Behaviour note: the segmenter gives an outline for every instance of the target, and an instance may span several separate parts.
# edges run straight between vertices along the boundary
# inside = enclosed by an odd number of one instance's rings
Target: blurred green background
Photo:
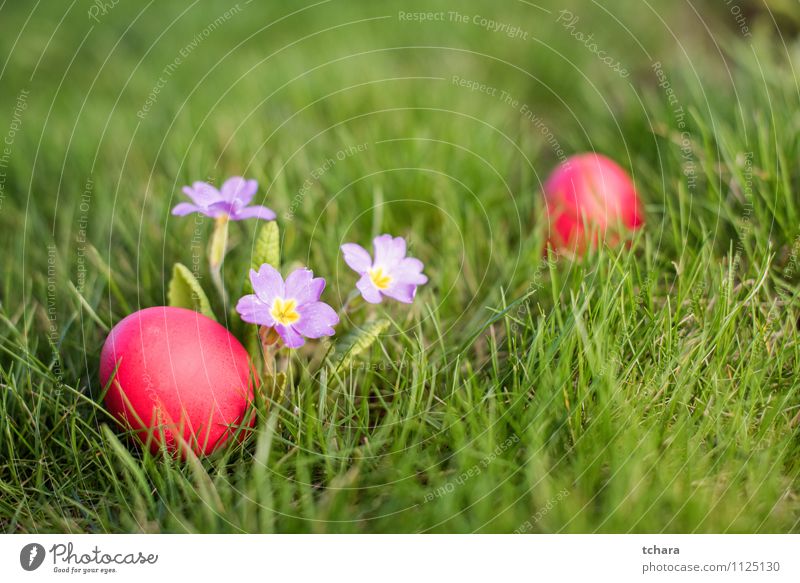
[[[7,2],[0,3],[0,224],[3,372],[0,523],[8,530],[514,531],[565,487],[571,495],[531,529],[538,531],[797,531],[797,312],[800,128],[800,9],[790,0],[678,2],[608,1],[245,2]],[[392,312],[401,329],[371,354],[372,362],[411,360],[382,376],[360,371],[340,382],[355,393],[394,389],[399,396],[384,419],[353,401],[313,424],[284,410],[273,449],[244,450],[203,466],[203,475],[113,446],[97,407],[97,358],[108,327],[136,308],[163,304],[172,263],[191,263],[211,225],[170,216],[182,186],[198,179],[219,183],[232,174],[259,179],[257,200],[279,213],[284,265],[306,264],[328,279],[327,301],[341,303],[355,283],[338,256],[338,245],[387,232],[404,235],[432,278],[412,309]],[[542,212],[541,184],[563,156],[588,150],[608,154],[630,171],[646,204],[648,224],[631,257],[606,254],[552,269],[541,262],[548,225]],[[522,445],[454,496],[426,505],[424,497],[494,450],[511,435],[524,436]],[[257,224],[235,224],[226,274],[230,286],[240,286]],[[513,343],[497,311],[529,293],[540,275],[546,283],[518,321],[522,336]],[[291,398],[298,411],[316,412],[319,385],[304,376]],[[252,455],[280,474],[267,489]],[[470,379],[465,393],[450,394],[463,375]]]

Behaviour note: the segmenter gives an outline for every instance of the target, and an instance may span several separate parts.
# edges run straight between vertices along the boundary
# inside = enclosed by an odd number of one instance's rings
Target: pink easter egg
[[[556,250],[570,251],[580,255],[591,245],[603,241],[614,246],[644,224],[643,206],[629,174],[612,160],[599,154],[587,153],[570,157],[553,172],[545,183],[544,189],[550,226],[549,244]]]
[[[153,307],[138,311],[121,320],[110,332],[102,350],[100,362],[100,381],[105,388],[113,374],[114,380],[105,397],[105,406],[146,445],[156,452],[162,443],[171,451],[184,451],[187,446],[196,454],[208,454],[224,444],[244,424],[248,406],[253,398],[254,382],[248,353],[237,339],[223,326],[198,312],[177,307]],[[248,426],[255,420],[251,415]]]

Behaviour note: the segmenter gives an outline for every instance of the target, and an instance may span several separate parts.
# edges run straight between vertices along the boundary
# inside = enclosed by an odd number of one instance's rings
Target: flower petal
[[[190,186],[183,187],[182,192],[192,199],[193,202],[199,206],[206,207],[221,200],[221,196],[219,191],[211,185],[205,182],[197,181]]]
[[[274,220],[276,217],[276,213],[267,207],[258,205],[254,205],[237,210],[233,210],[230,214],[232,220],[242,220],[252,218],[256,218],[264,220]]]
[[[271,307],[275,297],[284,297],[284,282],[279,272],[270,265],[265,263],[261,266],[257,272],[251,268],[250,273],[250,279],[255,293],[261,301]]]
[[[176,205],[172,210],[172,214],[176,216],[184,216],[193,213],[197,212],[201,213],[206,214],[205,209],[201,208],[194,204],[184,202]]]
[[[251,294],[240,298],[236,306],[236,310],[240,315],[243,321],[255,324],[271,327],[276,324],[271,314],[271,305],[263,302],[254,294]]]
[[[340,248],[343,253],[343,258],[349,267],[358,273],[363,275],[365,273],[372,267],[372,259],[369,253],[364,248],[357,244],[353,243],[345,243]]]
[[[215,218],[224,215],[230,216],[234,209],[232,204],[228,202],[224,201],[219,201],[209,205],[205,210],[205,214]]]
[[[369,275],[364,274],[355,285],[360,291],[362,296],[367,302],[375,304],[381,303],[382,299],[380,291],[373,284]]]
[[[405,258],[391,271],[391,275],[397,283],[402,283],[420,285],[427,283],[428,279],[422,272],[423,266],[422,262],[414,258]]]
[[[293,326],[285,326],[280,324],[274,327],[276,331],[281,337],[285,345],[289,348],[297,348],[303,345],[305,342],[302,336],[298,332],[294,330]]]
[[[325,282],[324,278],[313,278],[313,272],[306,268],[301,268],[294,271],[286,278],[285,285],[285,294],[287,298],[295,298],[300,305],[318,301],[325,287]]]
[[[374,266],[382,266],[386,268],[392,268],[404,258],[406,254],[406,242],[404,238],[400,237],[393,238],[391,235],[385,234],[375,238],[373,242],[375,257]]]
[[[257,190],[258,186],[256,180],[247,180],[241,177],[231,177],[224,182],[220,191],[222,199],[231,202],[238,202],[238,206],[243,207],[248,205],[252,200]]]
[[[327,304],[322,302],[312,302],[300,306],[297,310],[300,315],[300,319],[292,326],[296,331],[308,338],[319,338],[323,336],[332,336],[335,332],[333,326],[339,323],[339,317],[333,308]]]
[[[387,296],[403,303],[412,303],[416,294],[417,286],[413,284],[397,283],[382,291],[383,294]]]

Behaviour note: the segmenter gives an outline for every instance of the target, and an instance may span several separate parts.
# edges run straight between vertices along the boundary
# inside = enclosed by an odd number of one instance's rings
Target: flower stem
[[[275,375],[275,355],[280,346],[280,337],[272,327],[259,326],[259,337],[261,341],[262,354],[264,365],[264,376],[267,377]]]
[[[227,305],[227,296],[222,276],[222,266],[226,252],[228,236],[228,215],[217,217],[209,248],[209,264],[212,281],[217,289],[223,304],[224,309]]]

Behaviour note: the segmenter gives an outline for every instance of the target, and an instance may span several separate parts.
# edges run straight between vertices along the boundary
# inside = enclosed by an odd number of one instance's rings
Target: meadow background
[[[7,532],[798,532],[799,528],[800,343],[798,337],[800,226],[800,8],[793,0],[621,1],[231,2],[32,2],[0,1],[0,528]],[[345,240],[365,244],[383,231],[405,236],[431,278],[412,307],[384,305],[393,325],[347,370],[310,374],[296,358],[285,399],[260,412],[256,435],[207,459],[186,464],[133,448],[99,403],[99,352],[109,327],[136,309],[164,304],[172,263],[194,264],[211,294],[204,253],[212,222],[170,216],[183,184],[232,176],[256,177],[261,201],[280,215],[283,270],[304,263],[329,280],[324,299],[338,307],[356,282],[337,252]],[[541,183],[564,156],[589,150],[609,155],[630,171],[646,204],[647,223],[629,249],[599,249],[580,259],[542,256],[548,226],[541,199]],[[225,276],[234,290],[245,274],[257,224],[233,224]],[[413,13],[442,13],[441,20],[415,21]]]

